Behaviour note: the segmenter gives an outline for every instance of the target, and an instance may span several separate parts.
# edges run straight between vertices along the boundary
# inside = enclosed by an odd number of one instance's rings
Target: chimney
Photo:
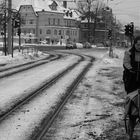
[[[67,8],[67,1],[65,1],[67,0],[63,1],[63,7],[66,8]]]

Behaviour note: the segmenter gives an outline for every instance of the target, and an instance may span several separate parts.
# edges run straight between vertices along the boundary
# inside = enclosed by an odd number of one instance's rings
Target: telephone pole
[[[8,0],[8,53],[11,54],[13,53],[12,48],[12,19],[11,15],[12,11],[12,0]],[[13,56],[13,55],[12,54],[12,56]]]
[[[6,37],[7,39],[6,34],[6,29],[7,31],[6,26],[7,26],[6,23],[6,0],[5,0],[4,5],[5,5],[4,10],[4,26],[3,24],[4,30],[4,47],[5,57],[7,54],[7,42]]]

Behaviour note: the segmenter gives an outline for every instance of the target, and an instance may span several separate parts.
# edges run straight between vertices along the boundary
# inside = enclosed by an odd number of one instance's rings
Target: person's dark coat
[[[137,52],[135,48],[136,47],[132,47],[131,49],[125,52],[123,63],[124,70],[123,75],[124,86],[127,93],[133,92],[134,91],[139,88],[140,88],[140,71],[139,73],[140,67],[140,61],[139,63],[136,59],[136,56],[140,56],[140,52]]]

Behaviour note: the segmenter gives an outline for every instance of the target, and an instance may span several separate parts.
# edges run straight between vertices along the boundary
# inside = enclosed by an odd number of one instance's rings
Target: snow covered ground
[[[80,97],[81,101],[81,105],[77,104],[77,100],[71,101],[67,104],[67,107],[70,112],[64,113],[69,115],[64,116],[64,118],[59,126],[61,129],[57,130],[57,133],[53,136],[52,140],[69,139],[67,138],[73,139],[74,136],[77,140],[81,139],[86,140],[101,138],[103,134],[107,128],[111,129],[114,124],[113,121],[118,122],[122,121],[123,115],[123,106],[121,106],[124,100],[124,92],[122,80],[122,62],[124,50],[118,50],[118,49],[114,51],[115,57],[113,58],[108,57],[108,53],[104,52],[97,52],[89,50],[83,51],[82,53],[97,57],[97,60],[89,71],[84,79],[80,84],[78,88],[75,92],[75,96],[82,96],[83,98]],[[23,55],[17,52],[14,56],[14,59],[10,56],[6,56],[0,55],[0,65],[12,65],[29,61],[37,58],[33,54],[27,55]],[[0,129],[0,133],[4,136],[3,140],[12,140],[8,137],[16,134],[17,130],[13,131],[14,129],[10,133],[10,131],[8,133]],[[37,59],[43,57],[47,56],[40,52]],[[76,129],[72,129],[72,127],[67,126],[77,126]],[[8,129],[10,130],[10,125]],[[71,104],[71,102],[75,102]],[[111,136],[108,140],[110,140]],[[80,124],[82,125],[75,125]],[[78,52],[79,53],[82,51]],[[87,125],[88,122],[88,127]],[[111,139],[114,140],[116,139]]]
[[[116,57],[112,58],[108,57],[108,52],[107,54],[94,52],[84,52],[87,54],[96,56],[98,59],[82,81],[72,97],[62,111],[58,118],[54,123],[51,129],[46,135],[43,140],[58,140],[62,139],[65,140],[69,139],[84,140],[128,140],[125,133],[123,117],[124,117],[124,100],[126,94],[123,87],[122,76],[123,68],[122,66],[124,50],[115,50],[114,56]]]
[[[15,52],[14,50],[13,59],[11,55],[9,55],[5,56],[3,52],[0,51],[0,67],[8,65],[8,66],[12,66],[13,65],[25,63],[31,61],[36,60],[47,57],[48,55],[49,57],[49,54],[43,53],[38,51],[37,55],[35,52],[29,53],[25,53],[19,52],[17,49]]]

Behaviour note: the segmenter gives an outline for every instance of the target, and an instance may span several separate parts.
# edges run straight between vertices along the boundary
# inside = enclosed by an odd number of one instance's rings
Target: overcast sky
[[[140,29],[140,0],[112,0],[114,1],[108,0],[108,4],[111,8],[112,6],[113,12],[116,16],[117,19],[119,19],[125,24],[132,22],[134,22],[134,23],[135,26],[139,26]],[[107,0],[103,0],[106,1],[107,3]]]
[[[104,0],[103,1],[110,6],[113,10],[114,15],[116,15],[116,18],[122,22],[124,24],[131,23],[129,22],[134,22],[135,27],[136,26],[139,26],[140,29],[140,0]],[[17,0],[18,2],[20,0]],[[14,0],[11,1],[16,1]],[[66,0],[68,1],[70,0]],[[108,3],[106,2],[108,1]],[[3,0],[0,0],[1,1]]]

